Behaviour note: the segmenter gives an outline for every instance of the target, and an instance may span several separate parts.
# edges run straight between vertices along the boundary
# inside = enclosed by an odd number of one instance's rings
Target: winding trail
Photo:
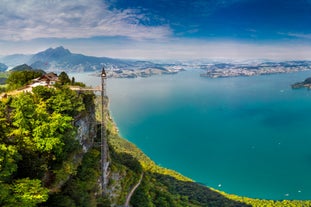
[[[124,207],[129,207],[129,204],[132,196],[135,191],[139,186],[141,183],[144,173],[142,173],[138,182],[132,189],[127,196],[126,201],[124,205]]]

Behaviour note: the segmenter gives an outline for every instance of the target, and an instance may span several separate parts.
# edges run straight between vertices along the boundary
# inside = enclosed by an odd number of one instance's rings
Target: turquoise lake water
[[[310,76],[311,72],[304,72],[263,76],[211,79],[200,77],[201,70],[190,70],[175,75],[155,76],[147,78],[127,79],[107,79],[107,92],[110,99],[110,110],[122,136],[135,144],[157,163],[164,167],[173,169],[203,184],[229,193],[256,198],[275,199],[311,199],[311,90],[304,89],[292,90],[290,84],[301,81]],[[85,82],[90,85],[99,85],[99,77],[74,74],[76,80]]]

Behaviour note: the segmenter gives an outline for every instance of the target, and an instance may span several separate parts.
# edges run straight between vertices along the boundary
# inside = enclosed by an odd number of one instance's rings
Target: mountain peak
[[[49,56],[56,57],[60,57],[69,55],[72,53],[67,49],[66,49],[62,46],[58,46],[60,47],[53,48],[49,48],[46,50],[40,53],[44,53]],[[39,52],[38,54],[40,54]]]
[[[32,63],[39,61],[42,62],[48,62],[52,61],[59,60],[70,57],[72,54],[69,50],[64,48],[63,46],[60,46],[56,48],[49,48],[44,51],[38,53],[33,56],[30,61]]]

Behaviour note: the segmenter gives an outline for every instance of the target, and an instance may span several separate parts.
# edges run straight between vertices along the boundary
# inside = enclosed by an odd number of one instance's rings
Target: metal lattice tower
[[[108,156],[108,147],[106,130],[105,121],[105,114],[107,110],[106,108],[107,104],[106,87],[106,73],[104,68],[102,69],[101,78],[101,85],[102,83],[101,92],[101,102],[102,107],[101,112],[101,168],[102,174],[101,181],[102,193],[103,197],[105,195],[107,191],[108,179],[108,169],[109,165]]]

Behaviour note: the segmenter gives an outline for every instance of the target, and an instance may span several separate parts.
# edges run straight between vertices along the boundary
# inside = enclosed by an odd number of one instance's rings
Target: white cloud
[[[29,40],[39,38],[87,38],[97,36],[123,36],[135,39],[156,39],[170,36],[171,32],[168,26],[145,26],[139,23],[140,19],[147,18],[142,14],[138,14],[136,10],[127,9],[125,10],[110,10],[107,4],[102,1],[96,0],[29,0],[25,1],[13,0],[2,0],[0,8],[0,40]]]
[[[307,34],[297,33],[286,33],[288,34],[284,34],[292,37],[307,39],[311,39],[311,34]]]
[[[68,47],[73,49],[74,51],[97,56],[106,56],[120,58],[147,59],[225,59],[239,60],[258,59],[287,60],[297,60],[306,59],[311,60],[311,45],[303,44],[293,44],[281,43],[283,44],[269,43],[255,44],[221,40],[213,41],[178,39],[170,39],[170,41],[155,41],[151,42],[145,41],[134,42],[128,43],[124,42],[121,44],[109,43],[87,44],[90,48],[71,45],[73,46],[68,45]]]
[[[27,54],[33,54],[44,50],[50,47],[57,47],[61,45],[68,49],[74,53],[81,53],[87,55],[102,57],[105,56],[116,58],[137,59],[197,59],[222,60],[227,59],[238,60],[261,59],[284,60],[311,60],[311,44],[307,42],[294,41],[280,42],[266,42],[254,43],[225,40],[218,40],[212,41],[181,38],[182,39],[173,38],[149,41],[145,40],[130,40],[127,38],[90,38],[88,39],[43,39],[39,39],[28,41],[0,41],[0,56],[4,55],[20,53]]]

